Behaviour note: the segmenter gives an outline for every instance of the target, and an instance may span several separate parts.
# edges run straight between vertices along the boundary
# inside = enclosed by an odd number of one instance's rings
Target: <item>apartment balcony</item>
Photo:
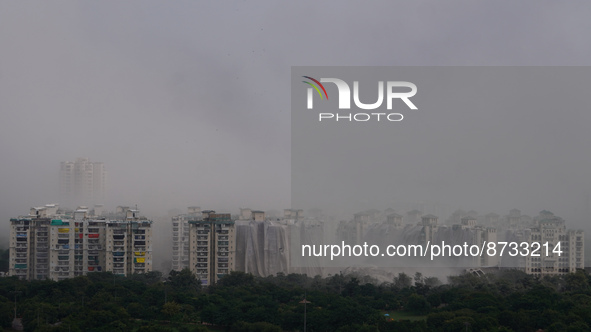
[[[146,236],[144,235],[138,235],[134,236],[134,239],[137,240],[145,240],[146,238]]]
[[[25,258],[29,255],[22,253],[17,253],[16,256],[16,258]]]
[[[58,266],[69,266],[69,262],[67,261],[58,261]]]
[[[69,234],[65,234],[59,233],[58,235],[58,239],[69,239],[70,235]]]
[[[125,266],[125,264],[123,263],[114,263],[113,266],[115,268],[124,268]]]
[[[113,258],[113,262],[124,262],[125,259],[123,258]]]
[[[25,242],[26,243],[18,243],[17,241],[16,246],[17,250],[19,248],[27,248],[28,246],[29,245]]]
[[[144,246],[146,245],[146,241],[135,241],[134,243],[134,247],[140,246]]]
[[[58,239],[57,243],[60,244],[69,244],[69,239]]]
[[[124,234],[120,235],[113,235],[113,239],[116,240],[122,240],[126,237],[125,236]]]
[[[208,264],[206,263],[199,263],[195,265],[198,267],[196,268],[207,268],[208,266]]]
[[[29,250],[26,248],[16,246],[18,247],[15,249],[17,253],[27,252]]]
[[[27,263],[28,260],[26,258],[24,259],[17,259],[16,258],[15,263]]]
[[[122,251],[118,252],[115,252],[114,250],[113,255],[114,256],[124,256],[125,254],[126,253]]]
[[[58,261],[65,261],[69,260],[69,256],[58,256]]]
[[[61,255],[67,255],[69,254],[69,250],[58,250],[58,254]]]
[[[125,244],[125,242],[123,241],[114,241],[113,244],[115,246],[124,246]]]
[[[98,266],[99,264],[99,262],[97,261],[89,261],[87,265],[90,266]]]

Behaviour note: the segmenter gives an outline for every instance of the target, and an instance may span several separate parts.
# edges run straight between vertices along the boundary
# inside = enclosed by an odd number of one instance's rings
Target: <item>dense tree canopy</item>
[[[8,328],[13,320],[15,296],[17,301],[17,316],[21,317],[27,331],[205,331],[303,331],[305,309],[308,331],[496,331],[576,331],[589,330],[591,326],[591,277],[583,271],[560,277],[537,279],[518,271],[506,271],[480,277],[469,274],[451,277],[445,285],[435,278],[425,278],[419,273],[411,276],[401,273],[386,283],[379,283],[367,276],[339,274],[325,278],[293,274],[280,274],[263,278],[235,271],[216,284],[202,289],[200,282],[187,270],[172,273],[165,279],[159,272],[125,277],[115,276],[109,273],[94,273],[87,276],[61,281],[20,281],[12,277],[0,278],[0,324]],[[308,303],[304,307],[304,295]]]

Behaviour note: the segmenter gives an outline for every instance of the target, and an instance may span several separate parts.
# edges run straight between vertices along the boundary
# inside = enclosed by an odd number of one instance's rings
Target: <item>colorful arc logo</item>
[[[318,93],[321,98],[322,100],[323,98],[323,96],[318,87],[319,86],[322,90],[324,92],[324,96],[326,96],[327,101],[328,99],[328,97],[325,89],[323,85],[317,80],[311,77],[307,76],[301,76],[308,79],[312,81],[318,85],[318,86],[315,85],[307,81],[302,81],[302,82],[307,84],[314,88]]]

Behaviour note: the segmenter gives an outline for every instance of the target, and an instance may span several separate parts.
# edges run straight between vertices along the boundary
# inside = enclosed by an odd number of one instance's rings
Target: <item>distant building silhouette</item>
[[[61,162],[59,176],[59,187],[62,204],[75,206],[82,205],[90,205],[98,203],[103,203],[105,198],[105,188],[106,172],[104,163],[100,162],[92,162],[87,158],[77,158],[75,162],[67,161]]]

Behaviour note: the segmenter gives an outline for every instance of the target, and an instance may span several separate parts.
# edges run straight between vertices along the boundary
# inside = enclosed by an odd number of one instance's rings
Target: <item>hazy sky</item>
[[[137,205],[147,214],[165,214],[167,209],[196,205],[234,211],[240,206],[264,209],[281,209],[290,205],[290,66],[298,65],[590,65],[591,8],[587,2],[523,1],[462,1],[282,2],[268,1],[214,2],[180,1],[37,2],[0,1],[0,207],[1,233],[6,232],[9,218],[27,212],[28,207],[58,201],[57,192],[59,162],[84,156],[105,163],[108,171],[109,208],[117,204]]]

